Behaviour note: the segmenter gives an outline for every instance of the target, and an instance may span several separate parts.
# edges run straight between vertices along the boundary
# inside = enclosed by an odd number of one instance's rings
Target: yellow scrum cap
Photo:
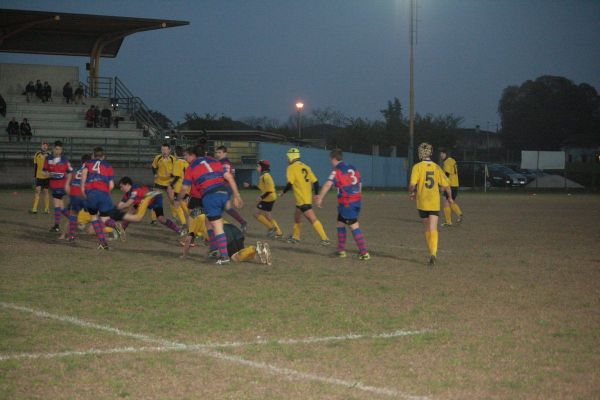
[[[287,153],[288,162],[291,162],[295,160],[300,159],[300,152],[298,148],[290,148]]]

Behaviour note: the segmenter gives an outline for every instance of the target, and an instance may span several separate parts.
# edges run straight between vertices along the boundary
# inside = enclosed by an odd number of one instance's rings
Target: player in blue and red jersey
[[[154,211],[159,222],[179,234],[180,229],[172,220],[165,218],[163,207],[163,195],[159,191],[151,192],[147,186],[139,185],[135,185],[130,177],[122,177],[118,183],[121,190],[124,194],[119,203],[117,204],[116,209],[109,213],[112,218],[105,222],[107,226],[117,229],[123,240],[124,232],[129,222],[138,222],[142,220],[147,209]],[[141,207],[143,200],[149,197],[152,196],[148,203]],[[120,227],[115,221],[123,221]]]
[[[343,162],[343,152],[339,149],[335,149],[330,152],[330,160],[334,168],[327,181],[323,186],[315,202],[318,207],[321,207],[323,199],[332,186],[336,186],[338,190],[338,215],[337,230],[338,242],[337,255],[342,258],[347,257],[346,248],[346,225],[349,225],[356,243],[359,249],[359,260],[369,260],[370,256],[367,249],[365,239],[359,227],[358,218],[360,213],[362,196],[362,186],[360,173],[353,165]]]
[[[109,213],[114,207],[110,194],[114,186],[114,172],[112,167],[105,159],[104,151],[102,147],[96,147],[93,151],[93,155],[92,159],[85,162],[82,173],[80,186],[84,188],[82,194],[85,199],[85,205],[86,211],[92,216],[92,225],[100,243],[99,249],[108,250],[108,245],[104,231],[103,222],[109,219]]]
[[[227,146],[218,146],[215,152],[215,158],[220,161],[223,165],[224,172],[229,172],[235,179],[235,169],[232,163],[227,156]],[[225,209],[228,214],[233,217],[236,221],[240,223],[240,228],[244,234],[246,233],[248,224],[247,222],[234,207],[233,208],[230,200]],[[228,182],[225,182],[225,185],[228,190],[231,198],[232,193],[230,188]]]
[[[50,231],[53,232],[59,232],[60,220],[64,210],[64,205],[63,198],[66,194],[65,188],[67,177],[72,171],[71,165],[68,159],[63,154],[63,145],[61,141],[55,141],[52,153],[47,156],[44,163],[43,171],[49,175],[49,185],[52,193],[54,209],[54,224]]]
[[[230,196],[224,182],[229,183],[233,196],[234,205],[240,209],[243,205],[236,183],[231,173],[224,171],[223,166],[218,160],[205,155],[203,146],[199,145],[189,151],[197,157],[186,170],[182,189],[176,199],[176,207],[182,200],[189,187],[194,187],[202,200],[202,208],[206,218],[206,222],[211,248],[218,248],[219,256],[217,264],[222,265],[230,262],[227,250],[227,241],[224,233],[222,216]]]
[[[81,184],[81,180],[85,163],[91,159],[90,154],[84,154],[81,159],[82,163],[81,167],[69,174],[66,181],[65,190],[69,197],[70,203],[69,201],[68,212],[69,226],[67,240],[71,242],[75,240],[75,235],[77,228],[77,218],[79,213],[84,207],[84,203],[83,192]]]

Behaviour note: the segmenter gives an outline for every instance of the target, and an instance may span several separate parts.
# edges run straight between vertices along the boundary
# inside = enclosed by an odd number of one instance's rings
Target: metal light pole
[[[410,51],[409,61],[410,65],[410,74],[409,97],[409,137],[408,160],[408,169],[407,176],[409,180],[410,178],[411,171],[414,164],[414,47],[416,40],[416,26],[417,0],[410,0],[410,20],[409,29]]]
[[[297,115],[297,123],[298,135],[298,139],[301,139],[301,112],[304,106],[304,103],[300,101],[296,103]]]

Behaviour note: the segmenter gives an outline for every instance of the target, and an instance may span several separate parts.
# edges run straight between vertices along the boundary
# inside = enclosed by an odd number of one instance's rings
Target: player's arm
[[[70,186],[72,179],[72,173],[68,173],[67,176],[65,183],[65,187],[64,189],[66,194],[69,195],[70,195]]]
[[[242,208],[243,206],[243,201],[238,190],[238,187],[236,182],[231,173],[227,172],[225,172],[223,176],[223,177],[229,184],[233,194],[233,202],[236,208]]]
[[[121,200],[117,205],[117,209],[121,210],[126,209],[127,209],[133,205],[135,201],[135,200],[131,198],[126,201]]]
[[[82,197],[85,198],[86,198],[85,184],[87,180],[88,172],[87,168],[85,166],[82,171],[82,174],[80,182],[81,188]]]
[[[418,171],[415,165],[413,168],[411,172],[411,176],[410,180],[409,189],[408,189],[411,200],[414,200],[416,197],[416,193],[418,182]]]
[[[182,186],[174,200],[174,205],[177,206],[178,206],[181,201],[183,201],[183,200],[185,196],[188,192],[190,187],[190,184],[186,184],[186,183],[185,179],[184,182]]]
[[[156,156],[153,161],[152,164],[152,169],[155,179],[158,171],[158,164],[159,156]]]
[[[112,178],[109,182],[109,192],[113,190],[114,188],[114,181]]]
[[[446,193],[448,202],[451,204],[453,203],[451,188],[449,179],[443,174],[440,173],[439,180],[440,178],[439,185],[445,193]]]
[[[327,180],[327,181],[322,187],[319,194],[316,196],[315,201],[315,205],[320,208],[321,208],[322,202],[325,196],[331,188],[333,185],[333,181],[329,180]]]

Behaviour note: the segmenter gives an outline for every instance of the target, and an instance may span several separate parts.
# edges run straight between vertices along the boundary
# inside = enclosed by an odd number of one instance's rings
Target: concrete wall
[[[28,64],[22,64],[0,63],[0,94],[21,94],[30,80],[35,83],[38,78],[42,82],[47,81],[52,86],[53,92],[53,97],[62,97],[62,88],[67,81],[73,83],[80,80],[78,67],[70,66],[63,66]]]
[[[345,153],[344,158],[346,162],[353,164],[361,173],[364,188],[374,187],[379,188],[395,188],[406,187],[407,180],[406,163],[406,158],[372,156],[352,153]],[[271,143],[259,143],[259,159],[268,159],[272,166],[271,173],[277,186],[285,186],[287,163],[286,153],[290,146]],[[300,148],[302,160],[310,166],[322,185],[327,179],[332,169],[329,159],[329,150],[306,148]],[[257,184],[258,174],[256,171],[252,177],[253,184]]]
[[[0,161],[0,187],[25,187],[33,185],[33,160],[28,161],[24,160],[18,162],[12,161]],[[153,174],[149,163],[147,168],[132,167],[128,168],[124,167],[115,167],[115,185],[122,176],[129,176],[136,183],[144,184],[152,186],[153,180]],[[73,161],[74,167],[78,167],[80,165],[79,161]]]

